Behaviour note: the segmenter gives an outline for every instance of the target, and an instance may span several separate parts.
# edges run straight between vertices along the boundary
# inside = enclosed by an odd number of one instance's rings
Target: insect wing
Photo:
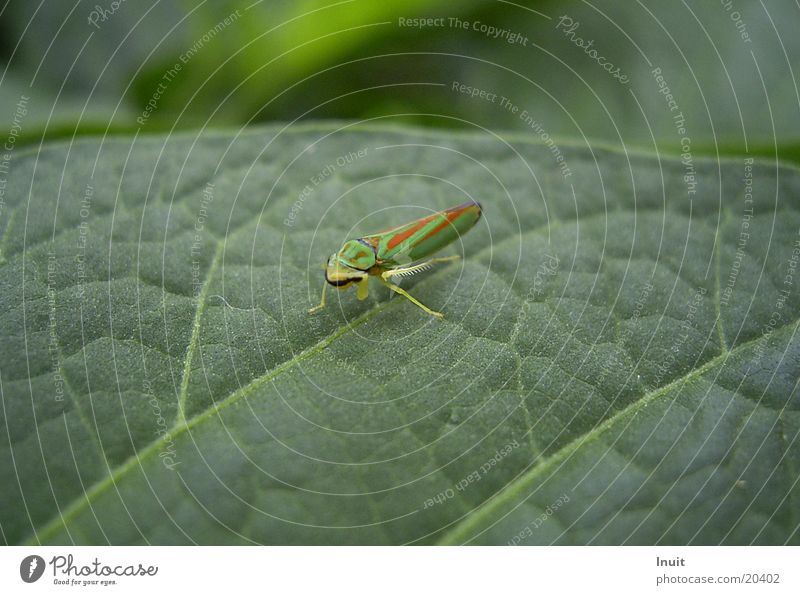
[[[481,216],[481,205],[474,201],[470,201],[400,226],[362,239],[376,248],[378,260],[385,261],[411,262],[422,259],[450,244],[474,226]]]

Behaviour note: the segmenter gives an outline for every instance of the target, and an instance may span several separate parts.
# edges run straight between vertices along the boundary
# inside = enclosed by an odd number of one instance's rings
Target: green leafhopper
[[[384,286],[405,297],[431,315],[441,318],[444,314],[432,310],[394,283],[390,279],[412,275],[430,268],[434,263],[456,260],[458,255],[424,260],[429,256],[451,243],[474,226],[481,216],[482,208],[477,201],[469,201],[462,204],[388,230],[345,242],[339,251],[331,255],[327,262],[321,303],[308,311],[312,313],[324,308],[326,301],[325,294],[328,284],[342,290],[352,284],[357,284],[357,296],[359,300],[367,299],[369,293],[368,282],[370,276],[375,276]]]

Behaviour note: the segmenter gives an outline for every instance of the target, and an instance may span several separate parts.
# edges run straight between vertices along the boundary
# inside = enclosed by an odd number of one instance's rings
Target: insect
[[[435,258],[424,260],[430,255],[451,243],[474,226],[482,214],[482,207],[477,201],[470,201],[388,230],[345,242],[339,251],[331,255],[327,262],[321,301],[319,305],[309,310],[310,314],[324,308],[326,301],[325,293],[328,284],[342,290],[353,284],[357,284],[357,298],[364,301],[369,295],[368,281],[370,276],[376,277],[380,282],[391,290],[405,297],[429,314],[439,318],[444,315],[427,307],[390,280],[409,276],[426,270],[436,263],[457,260],[459,255]]]

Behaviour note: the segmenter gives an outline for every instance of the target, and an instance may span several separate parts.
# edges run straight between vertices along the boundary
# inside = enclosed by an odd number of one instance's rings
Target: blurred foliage
[[[680,150],[680,137],[651,71],[660,68],[682,111],[694,151],[713,155],[752,153],[800,161],[800,95],[792,65],[800,63],[800,41],[795,32],[800,10],[792,0],[776,0],[765,6],[756,1],[686,3],[640,2],[528,2],[415,0],[319,0],[243,2],[235,0],[122,1],[114,11],[111,1],[50,0],[47,5],[11,0],[0,13],[2,58],[11,74],[0,80],[0,101],[12,107],[27,84],[36,103],[21,142],[100,131],[123,132],[238,125],[256,121],[371,118],[407,114],[396,122],[451,127],[481,127],[532,132],[518,114],[526,109],[548,134],[593,138],[622,147],[636,146],[670,152]],[[515,114],[493,103],[452,91],[453,80],[506,96],[520,110]],[[579,36],[631,79],[627,86],[619,83],[574,42]],[[474,29],[475,22],[520,35],[527,43],[509,43]],[[444,26],[417,28],[398,25],[400,17],[444,17]],[[569,37],[557,24],[562,14],[579,24]],[[157,104],[143,124],[137,122],[150,101]],[[182,68],[158,92],[165,76],[178,63]],[[468,22],[467,29],[451,26],[451,16]]]

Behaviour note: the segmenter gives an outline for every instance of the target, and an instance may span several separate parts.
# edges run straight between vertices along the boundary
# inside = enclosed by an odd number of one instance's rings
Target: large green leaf
[[[799,171],[744,159],[694,161],[696,192],[689,195],[683,161],[568,144],[542,145],[520,136],[430,133],[378,126],[303,125],[289,129],[260,128],[241,133],[82,140],[13,155],[3,204],[0,279],[2,425],[0,527],[6,543],[596,543],[798,543],[798,494],[800,340],[798,336]],[[360,303],[352,292],[334,292],[324,313],[308,316],[322,286],[321,262],[346,238],[398,223],[471,197],[482,200],[486,217],[449,252],[464,252],[465,260],[421,275],[405,287],[447,316],[441,322],[381,289]]]

